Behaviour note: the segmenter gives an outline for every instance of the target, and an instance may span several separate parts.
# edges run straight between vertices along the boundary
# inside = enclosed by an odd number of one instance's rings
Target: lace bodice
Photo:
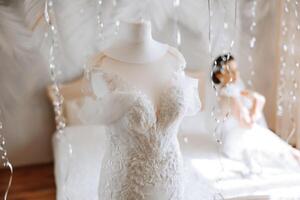
[[[163,90],[159,96],[158,104],[155,106],[151,99],[143,90],[133,86],[116,74],[97,69],[93,72],[91,82],[98,100],[82,106],[82,111],[80,115],[83,119],[95,123],[106,125],[109,142],[102,166],[99,193],[100,198],[106,200],[152,200],[156,199],[169,200],[183,200],[182,160],[177,138],[177,132],[182,118],[186,115],[196,113],[200,108],[200,102],[198,96],[197,81],[186,76],[181,66],[175,70],[169,83]],[[94,102],[93,106],[90,105]]]

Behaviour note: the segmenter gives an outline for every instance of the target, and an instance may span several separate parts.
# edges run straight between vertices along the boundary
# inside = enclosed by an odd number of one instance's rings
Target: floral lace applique
[[[178,76],[177,72],[182,74],[182,68],[174,74],[171,86],[166,88],[161,94],[156,110],[149,97],[139,89],[131,86],[116,74],[103,72],[103,79],[107,82],[107,86],[112,94],[117,93],[123,93],[134,96],[134,98],[127,98],[133,101],[127,111],[117,120],[113,123],[107,126],[107,131],[109,144],[103,162],[101,173],[99,192],[99,198],[102,200],[142,200],[153,199],[152,194],[162,196],[163,200],[183,200],[183,164],[177,138],[178,127],[185,113],[186,108],[185,89],[180,82],[184,76]],[[112,104],[106,106],[116,106]]]

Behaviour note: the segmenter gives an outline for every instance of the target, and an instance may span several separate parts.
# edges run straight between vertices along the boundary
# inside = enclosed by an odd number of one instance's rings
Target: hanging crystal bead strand
[[[96,45],[96,50],[100,50],[103,48],[104,34],[104,18],[103,13],[102,15],[104,1],[102,0],[96,0],[96,6],[95,4],[96,10],[95,14],[96,18],[96,37],[95,39],[97,44]],[[85,62],[83,66],[84,75],[84,79],[85,79],[88,81],[90,81],[90,69],[87,62]],[[88,85],[80,89],[83,95],[87,95],[92,92],[91,86],[89,85]],[[117,4],[117,0],[113,0],[112,3],[112,4],[114,8]],[[88,56],[86,55],[85,60],[88,60]]]
[[[173,0],[174,15],[175,31],[175,35],[176,47],[180,49],[182,41],[181,30],[180,32],[179,21],[178,11],[179,9],[181,4],[181,0]]]
[[[232,52],[232,50],[235,44],[236,34],[237,23],[238,7],[238,1],[236,0],[234,2],[234,26],[233,33],[233,37],[230,44],[230,52]]]
[[[294,59],[293,62],[295,63],[291,63],[291,68],[289,74],[290,78],[288,79],[291,81],[289,85],[289,88],[291,88],[289,92],[289,101],[288,107],[290,118],[290,123],[291,123],[288,134],[286,140],[288,143],[292,140],[296,132],[297,127],[296,124],[296,119],[295,115],[296,115],[295,111],[297,107],[298,86],[298,82],[297,78],[299,77],[299,61],[298,56],[294,55],[297,47],[297,39],[299,39],[300,24],[299,20],[299,14],[298,12],[299,8],[299,4],[298,0],[294,0],[293,3],[294,14],[290,17],[293,17],[292,21],[296,23],[293,24],[295,30],[292,34],[290,44],[291,48],[290,51],[291,55]]]
[[[211,20],[213,16],[213,13],[211,7],[211,0],[208,0],[208,24],[209,22],[208,29],[208,49],[210,57],[210,60],[214,59],[212,57],[212,36],[213,38],[212,33],[212,22]]]
[[[69,178],[70,164],[70,159],[72,155],[72,147],[64,133],[64,128],[66,127],[66,123],[65,118],[63,114],[63,104],[64,100],[59,87],[58,80],[57,75],[58,77],[58,70],[56,64],[56,50],[58,47],[58,33],[56,28],[54,24],[53,0],[48,0],[45,2],[44,17],[46,22],[48,26],[48,34],[46,34],[50,39],[49,62],[50,78],[52,83],[53,97],[53,103],[55,115],[56,126],[57,132],[56,136],[62,141],[66,143],[67,150],[68,154],[68,160],[66,168],[66,174],[64,178],[63,187],[63,194],[65,199],[69,200],[68,195],[67,187]]]
[[[287,33],[288,35],[288,28],[286,18],[285,16],[288,16],[289,12],[288,3],[289,5],[289,0],[284,0],[283,3],[283,10],[284,8],[283,16],[284,16],[282,21],[281,22],[281,52],[280,61],[279,78],[279,82],[277,92],[277,116],[281,118],[284,114],[284,107],[286,84],[288,83],[286,82],[287,76],[287,66],[286,59],[284,55],[288,52],[287,37],[288,39]]]
[[[224,2],[219,2],[223,5],[223,15],[224,20],[223,25],[223,30],[225,31],[229,31],[232,29],[233,31],[233,32],[228,38],[223,36],[222,41],[222,51],[223,53],[227,53],[229,52],[231,53],[235,43],[235,39],[236,33],[235,29],[237,24],[237,0],[235,0],[234,3],[234,19],[233,26],[231,26],[231,23],[229,23],[228,18],[228,6],[222,4]],[[233,30],[232,28],[230,27],[233,27]],[[225,33],[224,35],[226,35]],[[229,4],[230,6],[230,3]]]
[[[50,78],[52,82],[52,86],[54,97],[53,105],[54,107],[56,126],[58,133],[61,133],[65,127],[66,126],[65,119],[63,115],[63,96],[61,95],[57,79],[57,69],[55,61],[55,50],[58,46],[57,30],[53,23],[51,19],[51,15],[53,14],[52,8],[53,6],[53,2],[54,1],[50,0],[46,2],[44,16],[45,14],[45,19],[49,27],[49,30],[48,35],[50,35],[51,44],[50,45],[49,56],[49,60]]]
[[[10,172],[9,179],[5,190],[4,193],[3,199],[6,200],[8,196],[9,190],[11,186],[13,175],[13,167],[9,160],[7,156],[7,151],[5,145],[6,147],[6,141],[4,137],[3,131],[4,129],[4,124],[3,126],[4,120],[2,115],[2,111],[0,109],[0,157],[1,163],[4,168],[8,168]]]
[[[102,42],[104,38],[104,22],[102,12],[103,4],[103,0],[97,0],[97,4],[96,9],[97,7],[97,13],[96,17],[97,21],[97,40],[100,42]]]
[[[221,173],[224,172],[224,167],[221,158],[220,145],[222,145],[222,136],[220,135],[218,135],[219,129],[218,131],[221,121],[218,116],[219,113],[216,106],[213,106],[211,113],[211,117],[212,117],[216,124],[213,130],[213,135],[215,139],[218,146],[218,156],[219,162],[221,169]],[[212,4],[212,0],[208,0],[208,23],[209,21],[208,30],[208,47],[210,59],[210,60],[214,59],[212,57],[212,40],[213,36],[212,29],[212,21],[213,13]],[[223,200],[224,198],[220,191],[219,191],[215,193],[213,197],[214,200]],[[211,81],[212,86],[214,91],[215,91],[215,96],[217,100],[217,104],[219,100],[219,92],[215,85],[213,81]],[[215,68],[214,69],[215,63],[213,63],[213,67],[211,70],[211,76],[209,77],[212,77],[212,73],[214,72]]]
[[[216,127],[214,129],[214,136],[218,145],[221,146],[222,144],[223,136],[222,132],[219,131],[219,128],[223,122],[224,124],[225,122],[228,118],[231,112],[230,110],[226,111],[225,115],[222,120],[217,116],[221,113],[219,109],[218,109],[214,106],[212,111],[211,114],[211,115],[216,123]],[[212,31],[211,24],[212,11],[211,6],[211,0],[208,0],[209,18],[209,50],[210,55],[212,54],[211,43],[212,43],[211,38]],[[237,5],[237,0],[235,0],[234,3],[234,34],[237,24],[237,9],[238,3]],[[215,95],[218,103],[220,101],[219,92],[216,85],[212,82],[212,85],[215,92]],[[235,37],[233,36],[232,40],[231,40],[229,48],[230,50],[231,51],[234,46],[235,42]],[[228,29],[228,24],[225,20],[224,25],[224,29]],[[213,68],[211,73],[213,73],[215,69]],[[230,56],[230,54],[227,55]],[[227,13],[229,12],[224,12]]]
[[[235,44],[235,39],[237,23],[237,15],[238,1],[236,0],[234,2],[234,14],[233,37],[231,39],[229,49],[229,53],[227,53],[227,58],[228,60],[230,55],[231,57],[231,53]],[[225,115],[221,121],[221,123],[225,123],[225,122],[228,118],[231,112],[231,110],[230,109],[225,112]],[[221,133],[219,140],[219,144],[222,145],[223,136]],[[224,29],[228,29],[228,22],[225,21],[224,24]],[[226,70],[231,74],[229,74],[231,78],[230,82],[231,80],[232,82],[232,77],[231,70]],[[228,98],[228,105],[230,104],[230,100]],[[225,11],[225,13],[230,13],[226,11]],[[219,95],[218,93],[217,98]],[[226,17],[225,18],[226,20]],[[224,45],[225,47],[225,44]]]
[[[120,21],[118,18],[114,20],[114,33],[116,36],[119,32],[120,25]],[[116,10],[118,6],[118,0],[114,0],[112,1],[113,7],[114,12],[116,12]]]
[[[223,124],[227,120],[230,114],[231,110],[226,111],[225,115],[222,120],[218,115],[222,114],[219,107],[217,110],[215,105],[212,110],[211,115],[216,123],[216,125],[213,131],[213,134],[217,144],[218,144],[218,157],[221,169],[220,174],[221,172],[220,177],[216,182],[220,181],[225,170],[222,160],[221,156],[222,154],[221,149],[221,145],[223,145],[223,134],[221,130],[219,130],[222,123]],[[211,20],[213,15],[212,10],[212,1],[208,0],[209,20],[209,49],[210,57],[212,57],[212,45],[211,47],[212,39],[211,37],[212,33],[212,28],[211,24],[212,24]],[[231,41],[229,47],[229,52],[231,52],[234,46],[235,42],[235,31],[237,24],[237,0],[235,0],[234,3],[234,30],[233,28],[234,33]],[[215,94],[217,100],[217,104],[221,103],[220,102],[219,90],[213,81],[211,81]],[[214,200],[224,199],[223,195],[219,192],[214,195]],[[224,23],[224,30],[227,30],[229,27],[228,22],[225,20]],[[211,77],[214,72],[216,63],[213,63],[213,67],[211,73]],[[228,47],[225,46],[226,40],[223,40],[223,48],[224,50]],[[228,13],[225,8],[224,10],[225,10],[224,14]],[[225,15],[224,18],[224,19],[228,19]],[[230,54],[227,55],[230,56]]]
[[[255,0],[252,2],[251,13],[251,24],[249,29],[250,33],[250,38],[249,42],[250,52],[247,59],[248,59],[250,75],[248,81],[247,80],[247,85],[251,88],[253,88],[253,80],[255,73],[253,60],[253,56],[254,50],[256,46],[256,32],[255,34],[257,23],[257,16],[256,18],[257,12],[257,1]]]

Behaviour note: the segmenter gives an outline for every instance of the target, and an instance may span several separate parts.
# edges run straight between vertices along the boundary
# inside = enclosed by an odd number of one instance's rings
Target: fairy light
[[[231,53],[233,46],[234,48],[236,33],[237,22],[237,18],[238,10],[237,12],[238,5],[238,1],[236,0],[234,2],[234,30],[233,28],[234,32],[233,34],[234,36],[231,41],[230,47],[230,51]]]
[[[223,143],[223,135],[222,131],[219,130],[221,125],[222,124],[227,120],[229,116],[231,111],[230,110],[226,111],[225,116],[222,117],[222,120],[219,116],[221,115],[221,111],[214,106],[211,113],[211,116],[214,120],[216,124],[213,131],[213,135],[218,146],[218,158],[221,169],[220,173],[220,177],[216,180],[216,183],[220,181],[222,176],[221,174],[225,172],[225,168],[222,161],[221,154],[222,156],[221,147]],[[209,37],[208,35],[209,41],[209,52],[211,59],[212,57],[212,19],[213,15],[212,8],[212,1],[208,0],[209,23]],[[211,82],[212,86],[215,92],[215,95],[217,100],[217,104],[220,103],[220,98],[219,91],[216,84],[212,81]],[[235,27],[236,27],[237,19],[237,0],[235,0],[234,2],[234,29]],[[235,28],[234,32],[229,48],[231,53],[233,46],[234,48],[235,40]],[[213,199],[215,200],[224,199],[223,195],[219,192],[214,195]],[[225,20],[223,26],[224,24],[224,30],[228,30],[229,26],[228,22]],[[216,63],[213,63],[213,67],[211,71],[211,77],[212,75],[216,69]],[[225,45],[226,41],[224,39],[223,44],[224,44],[223,48],[225,51]],[[230,56],[230,53],[227,55]],[[227,13],[226,11],[223,13]]]
[[[285,57],[282,55],[281,54],[280,61],[279,80],[279,84],[277,94],[277,115],[278,117],[282,117],[284,113],[284,103],[285,99],[284,94],[286,82],[286,70],[287,66]],[[282,39],[281,43],[282,43],[281,49],[282,53],[286,53],[288,49],[287,42],[286,44],[287,37],[287,33],[288,29],[286,20],[285,19],[281,21],[281,35]],[[284,0],[284,5],[283,3],[284,9],[284,13],[282,14],[286,15],[288,13],[289,13],[288,5],[288,1],[286,0]]]
[[[220,155],[220,147],[221,141],[219,137],[217,137],[218,129],[220,122],[216,114],[216,108],[215,105],[212,109],[211,113],[211,117],[213,118],[216,123],[216,127],[215,125],[213,132],[213,135],[218,145],[218,157],[220,165],[222,170],[220,171],[223,171],[223,165],[221,161]],[[208,0],[208,5],[209,23],[208,38],[209,42],[208,46],[210,57],[211,60],[212,58],[212,18],[213,16],[211,0]],[[215,92],[215,95],[218,102],[219,99],[219,93],[217,89],[215,84],[211,81],[212,86]],[[224,199],[221,193],[222,192],[218,192],[214,194],[213,199],[216,200],[220,199]],[[211,72],[212,74],[215,69],[213,68]],[[214,64],[213,66],[215,66]]]
[[[211,6],[211,0],[208,0],[208,16],[209,14],[208,18],[209,16],[208,23],[209,21],[208,34],[208,40],[209,44],[208,45],[208,49],[211,61],[212,59],[212,24],[211,20],[213,16],[213,13],[211,8],[212,4]]]
[[[253,78],[255,74],[253,59],[253,56],[254,50],[256,46],[256,32],[255,34],[257,23],[257,16],[256,18],[257,12],[257,1],[255,0],[252,2],[251,13],[251,24],[249,29],[250,33],[250,37],[249,44],[250,52],[247,59],[248,59],[250,75],[248,81],[247,80],[247,84],[251,89],[253,86]]]
[[[52,90],[54,95],[54,99],[53,103],[55,115],[56,127],[58,133],[62,133],[62,132],[66,125],[65,119],[63,113],[63,102],[64,100],[62,94],[61,96],[59,85],[57,79],[58,72],[56,64],[56,50],[58,46],[58,41],[57,30],[53,23],[51,19],[52,14],[53,16],[53,9],[52,11],[53,4],[53,0],[48,0],[50,1],[46,1],[45,8],[44,16],[49,29],[47,35],[51,36],[50,37],[51,43],[49,53],[49,60],[50,78],[52,82]]]
[[[180,29],[178,21],[178,14],[177,14],[181,4],[181,0],[173,0],[173,7],[175,11],[174,13],[175,29],[175,37],[177,49],[178,47],[179,49],[182,43],[182,38]]]
[[[50,45],[48,61],[49,61],[50,78],[52,83],[52,91],[54,95],[53,98],[53,104],[55,116],[56,126],[57,132],[56,136],[66,143],[67,148],[68,152],[68,159],[70,159],[72,152],[72,147],[65,134],[64,133],[64,129],[66,126],[66,122],[65,118],[63,114],[63,105],[64,99],[60,91],[58,81],[58,77],[59,71],[56,64],[56,56],[58,45],[58,32],[55,26],[54,21],[53,0],[48,0],[45,2],[44,17],[46,22],[48,26],[48,32],[47,36],[50,40]],[[69,172],[70,172],[69,168],[70,160],[69,160],[66,168],[66,174],[64,178],[63,188],[65,199],[69,200],[68,195],[67,189],[67,185],[69,178]]]
[[[120,28],[120,20],[117,19],[114,24],[115,24],[115,28],[114,33],[116,36],[119,32]]]
[[[296,107],[297,99],[298,93],[297,95],[298,86],[298,82],[297,77],[299,77],[299,60],[297,56],[295,54],[295,50],[296,46],[295,45],[297,37],[298,36],[299,38],[300,25],[299,20],[299,14],[298,12],[299,8],[299,4],[298,0],[295,0],[293,6],[294,12],[292,16],[293,17],[295,18],[294,23],[295,21],[294,27],[295,31],[293,32],[291,37],[290,40],[290,53],[294,59],[294,63],[291,63],[291,69],[289,73],[289,77],[290,82],[289,86],[291,89],[289,92],[288,109],[290,118],[290,122],[291,124],[289,130],[288,136],[287,136],[286,140],[289,144],[290,141],[293,137],[296,132],[296,124],[295,113],[294,111]]]
[[[225,122],[228,118],[230,114],[230,110],[226,112],[225,117],[224,115],[223,119],[219,119],[218,115],[220,114],[220,111],[217,111],[216,107],[213,107],[213,109],[211,113],[211,115],[216,123],[217,124],[215,128],[214,129],[214,136],[218,145],[221,146],[222,144],[223,136],[222,132],[221,132],[218,130],[221,124]],[[208,0],[209,20],[209,51],[210,55],[212,54],[211,45],[212,41],[211,40],[211,34],[212,30],[211,19],[213,15],[212,16],[211,2],[212,4],[211,0]],[[234,27],[236,27],[237,15],[237,0],[235,0],[234,5]],[[216,85],[215,85],[212,80],[212,85],[215,92],[215,96],[216,96],[218,102],[220,101],[219,92]],[[230,44],[230,49],[232,49],[234,45],[235,41],[235,37],[234,36]],[[211,72],[211,76],[214,71],[215,71],[216,63],[213,63],[213,68]],[[228,24],[225,20],[224,24],[224,28],[226,29],[228,28]],[[227,55],[230,56],[230,53]],[[220,132],[220,134],[217,133]]]
[[[283,19],[281,22],[281,52],[280,61],[279,78],[279,82],[277,92],[277,116],[282,120],[283,120],[283,116],[287,114],[287,115],[291,116],[291,111],[293,103],[291,101],[288,105],[288,109],[285,109],[286,105],[287,102],[292,93],[288,91],[290,74],[288,72],[289,65],[287,57],[285,55],[289,53],[291,48],[292,43],[291,45],[290,39],[292,42],[292,40],[289,34],[289,30],[287,18],[290,17],[290,1],[288,0],[284,0],[283,3]],[[281,122],[279,127],[280,131],[283,131],[281,126],[283,122]],[[291,138],[287,138],[288,140]],[[286,93],[289,92],[289,94]],[[283,136],[282,133],[281,136]]]
[[[229,52],[232,52],[232,50],[235,44],[236,31],[235,29],[237,26],[237,15],[238,1],[236,0],[234,0],[234,19],[233,32],[232,36],[233,35],[230,42]],[[228,24],[225,20],[224,25],[224,29],[228,29]],[[226,11],[225,13],[227,13]]]
[[[4,168],[8,168],[10,172],[10,175],[9,180],[7,184],[6,190],[5,190],[3,199],[6,200],[8,196],[9,190],[11,186],[13,175],[13,167],[9,160],[7,156],[7,151],[5,145],[6,147],[6,141],[3,134],[4,127],[3,123],[4,121],[2,116],[2,112],[0,109],[0,157],[1,163]]]
[[[234,0],[234,17],[233,28],[233,32],[229,38],[225,37],[223,37],[222,47],[223,51],[223,53],[230,52],[232,52],[232,50],[235,44],[235,40],[236,34],[235,28],[237,24],[237,15],[238,1],[236,0]],[[227,7],[223,6],[223,12],[224,18],[223,27],[224,31],[225,31],[229,30],[231,26],[228,21],[228,17],[227,13],[228,13],[226,8]],[[229,44],[228,46],[226,45]]]
[[[97,4],[96,9],[97,7],[97,13],[96,17],[97,21],[97,40],[102,41],[103,41],[104,37],[104,22],[102,13],[103,5],[103,0],[97,0]]]
[[[119,19],[115,19],[114,22],[114,33],[116,36],[119,32],[120,28],[120,20]],[[113,0],[112,3],[114,12],[115,10],[116,12],[116,9],[118,5],[118,0]]]

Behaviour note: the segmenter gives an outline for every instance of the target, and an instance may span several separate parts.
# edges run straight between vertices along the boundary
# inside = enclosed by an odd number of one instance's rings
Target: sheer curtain
[[[300,9],[299,2],[295,0],[290,1],[286,0],[280,0],[280,22],[278,54],[278,63],[277,86],[277,108],[276,131],[279,136],[290,143],[290,144],[300,148],[300,119],[299,98],[300,70],[300,55],[299,57],[300,49],[300,20],[299,15]]]
[[[47,62],[41,55],[41,49],[33,48],[35,40],[40,41],[27,29],[31,26],[24,22],[25,15],[23,1],[13,0],[18,5],[11,4],[11,8],[1,7],[0,12],[0,47],[0,91],[1,95],[0,102],[5,107],[4,112],[6,120],[6,135],[10,157],[14,164],[27,164],[51,161],[51,135],[55,128],[54,126],[52,108],[46,97],[45,88],[49,82],[49,78]],[[223,36],[228,36],[229,43],[232,37],[237,37],[233,52],[239,63],[239,68],[245,82],[249,74],[247,57],[252,50],[255,70],[254,89],[264,95],[267,101],[264,111],[269,127],[281,134],[286,129],[283,127],[275,128],[279,122],[276,117],[276,77],[279,77],[279,42],[280,28],[279,13],[284,9],[278,5],[284,0],[274,0],[270,1],[258,0],[256,36],[256,48],[251,50],[248,45],[251,38],[249,31],[251,20],[251,8],[253,1],[245,0],[238,0],[238,18],[237,27],[233,28],[234,0],[211,0],[215,15],[212,17],[214,38],[212,44],[214,48],[213,58],[223,51]],[[86,0],[75,1],[69,0],[55,1],[58,8],[60,31],[64,39],[64,51],[61,55],[70,61],[62,64],[63,81],[72,79],[80,75],[82,70],[83,61],[87,52],[94,50],[93,45],[94,41],[93,32],[96,22],[96,14],[92,12],[94,1]],[[181,30],[182,42],[180,49],[186,59],[190,69],[203,71],[206,78],[205,105],[200,121],[205,125],[212,123],[211,112],[211,104],[214,94],[209,81],[209,73],[211,62],[211,58],[208,51],[208,9],[207,1],[189,0],[183,0],[180,9],[178,22]],[[151,0],[149,5],[152,9],[147,9],[152,20],[154,36],[159,41],[174,45],[174,24],[171,10],[172,0],[165,1]],[[127,15],[135,15],[128,6],[135,5],[136,0],[121,0],[118,4],[121,8],[117,12],[123,14],[119,17],[125,20]],[[38,5],[32,7],[32,13],[36,8],[38,15],[43,11],[43,0],[34,0]],[[9,48],[17,43],[17,51],[14,56],[7,54],[6,42]],[[222,20],[226,20],[230,27],[225,30]],[[3,30],[12,30],[9,34],[1,35]],[[24,37],[23,31],[29,31],[29,37]],[[108,8],[105,16],[111,20]],[[2,13],[12,15],[12,17],[5,17]],[[40,36],[44,38],[43,29]],[[29,50],[25,51],[28,44]],[[109,3],[113,1],[104,1]],[[6,9],[12,9],[5,12]]]

